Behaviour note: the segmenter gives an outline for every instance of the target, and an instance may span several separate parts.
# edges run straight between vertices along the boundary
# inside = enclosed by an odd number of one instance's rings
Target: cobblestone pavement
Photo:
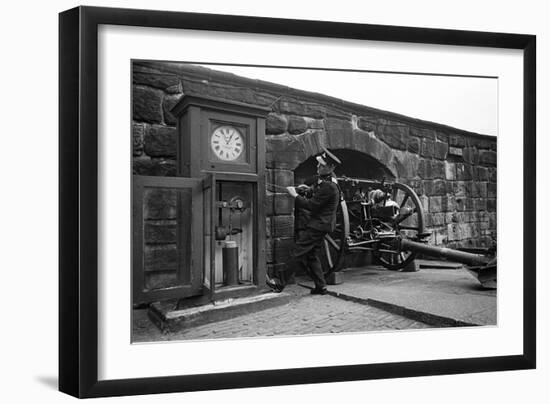
[[[134,310],[133,342],[227,338],[236,338],[262,336],[287,335],[321,334],[345,332],[356,332],[429,328],[433,326],[419,322],[366,305],[352,302],[328,295],[321,296],[315,295],[309,295],[309,290],[296,285],[284,289],[294,295],[290,303],[284,305],[255,312],[226,320],[194,327],[174,333],[162,334],[147,318],[146,310]]]

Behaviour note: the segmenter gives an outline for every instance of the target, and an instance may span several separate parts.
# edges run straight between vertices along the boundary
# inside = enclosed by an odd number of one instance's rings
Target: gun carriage
[[[420,199],[411,187],[401,183],[343,177],[338,177],[337,181],[341,191],[341,199],[337,213],[337,223],[335,231],[326,235],[324,242],[324,256],[322,260],[326,275],[344,268],[345,256],[359,252],[369,251],[374,259],[389,270],[402,270],[420,254],[431,257],[447,259],[462,263],[475,275],[484,287],[492,288],[496,286],[496,259],[494,254],[480,254],[432,246],[427,243],[431,233],[425,230],[425,216]]]

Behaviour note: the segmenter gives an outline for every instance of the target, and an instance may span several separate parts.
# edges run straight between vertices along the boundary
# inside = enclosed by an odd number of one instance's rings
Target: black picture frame
[[[311,21],[174,12],[84,7],[79,7],[60,13],[59,21],[59,235],[59,390],[77,397],[97,397],[315,383],[526,369],[536,368],[536,179],[535,140],[536,104],[536,36],[527,35]],[[325,367],[288,369],[98,381],[98,140],[98,28],[99,24],[269,34],[413,43],[518,49],[523,51],[523,149],[524,200],[523,221],[523,353],[519,355]]]

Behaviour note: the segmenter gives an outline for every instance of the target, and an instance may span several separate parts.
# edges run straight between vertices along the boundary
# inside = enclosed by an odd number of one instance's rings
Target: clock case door
[[[250,173],[256,173],[257,169],[256,153],[257,141],[257,135],[256,118],[214,111],[205,110],[202,114],[201,125],[201,143],[202,168],[206,171],[224,171]],[[235,128],[242,136],[244,143],[244,148],[240,156],[233,161],[222,160],[218,158],[212,149],[211,144],[211,137],[215,130],[222,126],[227,126]]]

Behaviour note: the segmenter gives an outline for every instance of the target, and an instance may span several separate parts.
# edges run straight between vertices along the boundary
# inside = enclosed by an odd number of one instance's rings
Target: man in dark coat
[[[268,277],[266,283],[274,292],[281,292],[286,285],[286,280],[296,269],[298,265],[303,265],[315,284],[312,294],[327,294],[326,284],[319,256],[320,250],[323,244],[324,236],[334,230],[336,225],[336,213],[340,198],[340,191],[333,177],[333,172],[336,166],[341,164],[340,160],[323,147],[323,152],[316,157],[318,163],[317,167],[318,179],[313,188],[313,192],[310,198],[299,195],[295,187],[287,187],[289,194],[295,198],[295,207],[309,211],[309,219],[304,229],[297,232],[296,247],[293,253],[293,257],[286,269],[286,276],[282,279]]]

